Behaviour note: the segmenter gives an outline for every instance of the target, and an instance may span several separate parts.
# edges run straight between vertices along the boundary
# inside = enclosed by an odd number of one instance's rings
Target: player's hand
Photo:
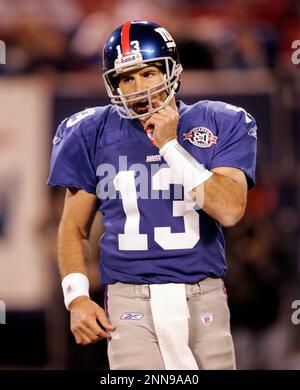
[[[99,324],[100,323],[106,330],[111,331],[115,330],[115,327],[109,322],[103,309],[97,304],[89,298],[85,296],[81,296],[72,301],[69,307],[71,318],[71,330],[75,338],[77,344],[88,345],[86,344],[94,343],[104,338],[110,338],[109,333],[102,328]]]
[[[164,144],[173,139],[177,139],[177,128],[179,117],[178,112],[168,105],[156,113],[155,113],[145,122],[144,127],[145,130],[152,127],[154,128],[153,133],[153,141],[154,145],[158,147],[159,149],[163,147]]]

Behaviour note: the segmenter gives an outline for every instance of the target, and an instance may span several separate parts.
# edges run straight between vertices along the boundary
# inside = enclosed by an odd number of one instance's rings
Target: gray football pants
[[[117,329],[111,333],[112,337],[108,344],[108,355],[111,370],[161,370],[165,369],[155,332],[152,317],[150,303],[150,292],[149,285],[127,284],[117,283],[107,287],[107,309],[110,320]],[[230,316],[222,279],[208,278],[198,283],[185,285],[189,311],[189,346],[200,369],[235,369],[235,353],[230,328]]]

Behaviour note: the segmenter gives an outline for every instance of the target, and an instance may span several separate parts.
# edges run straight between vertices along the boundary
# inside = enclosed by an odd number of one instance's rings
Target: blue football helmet
[[[104,83],[111,101],[115,106],[120,116],[127,119],[143,118],[150,115],[168,105],[170,101],[179,88],[180,82],[180,77],[182,70],[175,42],[167,30],[157,24],[147,21],[129,21],[115,30],[108,38],[103,49],[103,72]],[[164,81],[152,87],[129,94],[122,94],[119,85],[119,76],[123,73],[141,69],[151,65],[156,65],[164,72]],[[167,96],[161,106],[155,108],[152,103],[153,96],[165,91]],[[140,114],[134,110],[135,104],[142,101],[146,103],[147,111]]]

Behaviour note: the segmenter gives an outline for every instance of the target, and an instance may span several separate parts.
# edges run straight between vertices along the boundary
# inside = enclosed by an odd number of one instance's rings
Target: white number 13
[[[122,202],[126,218],[124,229],[124,234],[118,234],[119,250],[148,250],[148,238],[147,234],[139,234],[140,214],[137,202],[137,195],[134,177],[134,171],[120,171],[116,176],[114,180],[114,185],[116,190],[120,191],[122,198]],[[173,201],[173,217],[183,217],[185,230],[184,232],[176,233],[171,233],[171,227],[154,227],[154,241],[165,250],[180,249],[191,249],[196,245],[200,238],[200,234],[199,215],[192,207],[186,208],[186,200]],[[152,182],[153,190],[167,190],[171,184],[178,184],[172,175],[170,168],[162,168],[153,175]]]

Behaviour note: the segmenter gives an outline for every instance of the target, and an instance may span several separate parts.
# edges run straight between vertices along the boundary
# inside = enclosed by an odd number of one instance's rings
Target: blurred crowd
[[[293,70],[291,59],[292,50],[291,44],[300,34],[300,2],[296,0],[113,0],[66,0],[62,1],[52,0],[43,1],[37,0],[0,0],[0,39],[6,43],[7,51],[7,66],[1,67],[0,72],[11,74],[25,74],[44,71],[82,71],[99,68],[102,48],[109,33],[127,20],[143,19],[152,20],[166,27],[171,33],[178,44],[184,68],[209,69],[268,67],[275,70],[282,69]]]
[[[297,246],[299,227],[299,220],[297,210],[297,177],[280,177],[279,171],[275,172],[269,169],[259,174],[256,187],[249,192],[246,215],[238,225],[226,231],[227,247],[227,258],[229,265],[229,270],[226,279],[233,331],[238,359],[239,369],[299,369],[300,363],[299,343],[294,341],[298,339],[299,329],[291,323],[291,301],[298,298],[297,287],[300,281],[297,272]]]

